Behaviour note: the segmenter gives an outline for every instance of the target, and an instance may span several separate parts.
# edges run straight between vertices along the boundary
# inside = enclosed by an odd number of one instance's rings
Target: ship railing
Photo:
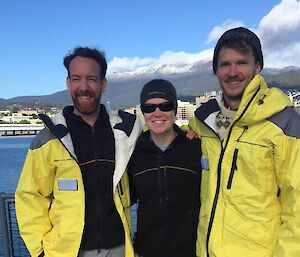
[[[23,241],[20,236],[16,218],[15,205],[14,195],[10,194],[0,193],[0,225],[1,227],[0,242],[2,241],[2,246],[0,249],[3,248],[3,254],[0,250],[0,256],[7,257],[31,257],[27,250],[25,246]]]
[[[13,194],[0,193],[0,225],[1,229],[0,238],[0,243],[2,240],[2,244],[0,247],[0,257],[31,257],[21,237],[20,236],[18,227],[17,222],[15,208],[15,199]],[[137,214],[136,215],[137,208],[137,204],[134,204],[131,208],[132,224],[133,228],[133,232],[136,232],[137,218],[136,220]],[[1,248],[3,249],[1,252]]]

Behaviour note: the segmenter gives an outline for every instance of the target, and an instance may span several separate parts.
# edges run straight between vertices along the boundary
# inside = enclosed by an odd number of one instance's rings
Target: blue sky
[[[240,26],[244,26],[253,30],[260,36],[265,54],[265,67],[283,67],[291,65],[300,66],[300,2],[296,0],[268,1],[256,0],[246,1],[170,0],[96,0],[92,1],[66,0],[34,0],[22,1],[13,0],[9,1],[1,1],[0,16],[0,98],[10,98],[15,96],[51,94],[65,89],[66,72],[62,63],[62,59],[67,52],[78,45],[96,47],[105,51],[109,67],[108,73],[116,72],[131,71],[144,66],[162,63],[177,64],[212,58],[212,51],[220,35],[229,28]]]

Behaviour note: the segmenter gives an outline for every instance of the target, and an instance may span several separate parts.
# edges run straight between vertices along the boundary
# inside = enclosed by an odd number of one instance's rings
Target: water
[[[0,192],[8,194],[14,194],[19,178],[26,155],[31,142],[34,136],[22,137],[0,137]],[[1,231],[0,234],[0,256],[3,256],[3,245]],[[17,248],[23,252],[25,252],[21,246]],[[19,237],[17,232],[11,232],[15,235],[18,235],[15,238]],[[18,254],[14,256],[25,256],[25,254]],[[14,252],[17,253],[17,251]]]
[[[18,181],[22,168],[28,149],[33,138],[32,136],[24,137],[0,137],[0,192],[12,194],[14,193],[17,185]]]

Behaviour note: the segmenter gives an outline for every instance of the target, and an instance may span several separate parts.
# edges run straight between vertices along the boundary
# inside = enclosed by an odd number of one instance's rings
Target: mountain
[[[132,106],[139,103],[139,95],[143,85],[150,80],[156,78],[161,78],[169,80],[173,83],[179,96],[198,96],[205,92],[219,89],[218,81],[212,70],[211,61],[203,61],[192,64],[186,65],[154,65],[138,69],[132,72],[113,73],[107,75],[108,83],[107,91],[102,95],[102,102],[105,103],[109,102],[110,108],[115,109]],[[38,108],[50,106],[62,107],[72,103],[68,90],[64,90],[50,95],[36,96],[21,96],[8,99],[0,99],[0,108],[4,109],[9,106],[18,105],[24,107]],[[290,67],[292,66],[281,69],[265,68],[261,72],[270,87],[275,86],[285,90],[291,89],[300,90],[300,67]]]

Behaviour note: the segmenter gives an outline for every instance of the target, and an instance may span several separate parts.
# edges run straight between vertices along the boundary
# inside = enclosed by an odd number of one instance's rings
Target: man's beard
[[[82,102],[81,104],[79,99],[78,101],[78,94],[75,94],[75,98],[74,96],[72,96],[72,100],[74,105],[74,107],[78,112],[79,113],[85,115],[89,115],[93,114],[98,110],[100,103],[101,98],[101,94],[100,94],[96,97],[94,97],[94,101],[91,104],[87,105],[83,105]]]

